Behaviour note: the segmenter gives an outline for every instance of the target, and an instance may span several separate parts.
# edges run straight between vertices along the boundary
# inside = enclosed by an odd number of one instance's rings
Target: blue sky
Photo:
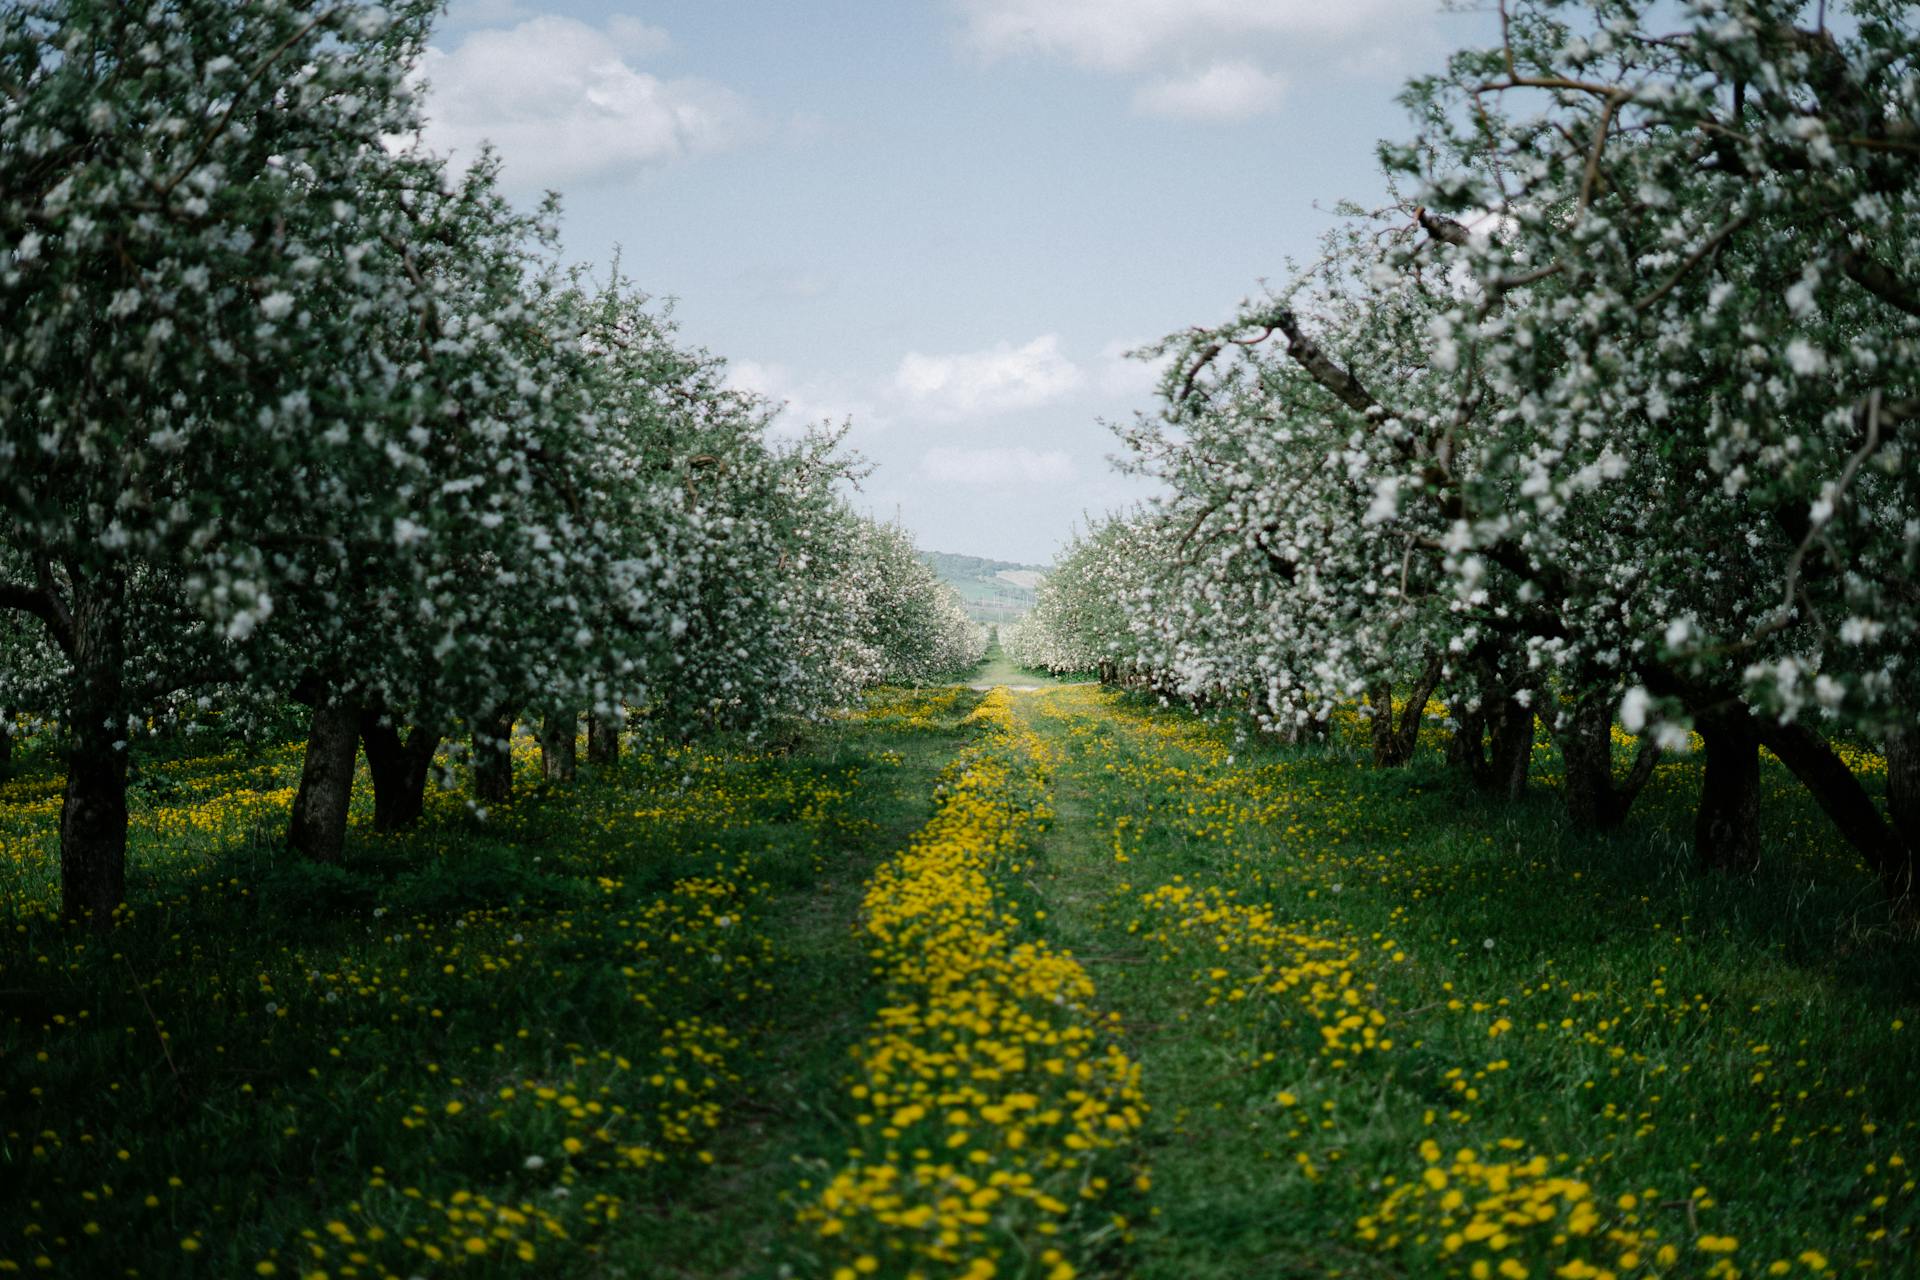
[[[924,3],[620,3],[609,0],[455,0],[428,56],[430,144],[469,157],[483,137],[501,147],[508,185],[530,200],[547,186],[563,192],[568,255],[603,263],[619,245],[627,272],[658,297],[674,297],[684,336],[729,359],[735,380],[787,403],[790,418],[852,417],[851,443],[875,465],[854,500],[886,518],[898,514],[923,547],[1043,563],[1080,518],[1132,500],[1142,489],[1107,465],[1116,444],[1102,423],[1151,407],[1152,372],[1119,353],[1177,328],[1219,321],[1264,278],[1285,279],[1287,259],[1310,257],[1338,199],[1379,199],[1374,142],[1409,132],[1395,96],[1404,78],[1491,34],[1489,12],[1442,13],[1440,0],[928,0]]]

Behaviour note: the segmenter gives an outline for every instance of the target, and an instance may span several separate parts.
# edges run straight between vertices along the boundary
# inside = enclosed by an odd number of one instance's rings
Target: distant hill
[[[980,622],[992,624],[1011,622],[1023,617],[1034,605],[1034,590],[1048,571],[1048,567],[941,552],[921,552],[922,557],[941,579],[952,585],[960,596],[970,616]]]

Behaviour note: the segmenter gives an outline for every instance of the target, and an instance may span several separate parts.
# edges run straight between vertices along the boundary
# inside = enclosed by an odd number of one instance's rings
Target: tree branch
[[[46,625],[63,652],[71,656],[73,651],[73,634],[63,611],[48,592],[20,584],[0,582],[0,608],[22,611],[38,618]]]
[[[1468,247],[1471,240],[1470,232],[1464,225],[1454,219],[1435,214],[1422,206],[1415,212],[1418,225],[1436,240],[1457,247]]]
[[[1702,262],[1719,248],[1724,242],[1749,221],[1749,215],[1744,212],[1737,215],[1719,228],[1684,261],[1678,269],[1661,284],[1633,304],[1635,311],[1644,311],[1672,291]]]
[[[1284,334],[1288,342],[1287,354],[1324,388],[1356,412],[1370,414],[1382,406],[1355,376],[1335,362],[1301,329],[1292,310],[1280,310],[1274,317],[1274,326]]]
[[[1878,261],[1857,250],[1849,248],[1841,255],[1841,267],[1848,278],[1888,304],[1910,315],[1920,317],[1920,293],[1916,293],[1906,282]]]

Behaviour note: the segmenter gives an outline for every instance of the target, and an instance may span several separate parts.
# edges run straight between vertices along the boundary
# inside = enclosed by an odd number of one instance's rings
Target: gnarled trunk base
[[[125,895],[125,859],[128,815],[126,794],[127,753],[114,745],[111,734],[97,719],[74,725],[77,739],[68,755],[68,769],[60,820],[61,873],[63,913],[69,920],[83,920],[98,932],[109,929]]]
[[[1625,781],[1615,781],[1612,734],[1614,696],[1610,689],[1603,694],[1586,694],[1557,726],[1551,718],[1543,717],[1552,732],[1563,756],[1566,802],[1570,818],[1579,826],[1597,830],[1612,830],[1622,823],[1656,767],[1661,753],[1649,735],[1641,740],[1634,763]]]
[[[358,714],[353,707],[322,700],[313,710],[299,789],[294,800],[289,828],[289,845],[312,861],[338,863],[343,853],[358,741]]]
[[[406,829],[419,820],[424,810],[424,797],[433,757],[439,746],[440,736],[419,725],[412,728],[404,739],[392,724],[383,723],[380,715],[370,711],[361,713],[360,732],[374,791],[374,830],[390,832]]]
[[[1752,872],[1760,863],[1759,786],[1759,741],[1751,718],[1743,707],[1701,713],[1697,723],[1706,747],[1706,760],[1695,825],[1695,850],[1701,866],[1724,872]]]
[[[620,739],[624,721],[624,714],[617,710],[606,715],[589,712],[587,719],[587,757],[589,762],[596,765],[612,765],[618,762],[620,750]]]
[[[123,603],[117,581],[109,581],[100,592],[77,599],[73,611],[72,679],[75,696],[67,711],[67,776],[60,820],[62,911],[66,919],[87,922],[95,931],[109,931],[125,898],[128,744],[122,737],[125,720],[123,673],[125,642]]]
[[[1371,739],[1373,762],[1377,767],[1399,767],[1408,764],[1414,755],[1426,705],[1438,684],[1442,671],[1442,660],[1438,654],[1430,654],[1421,673],[1412,686],[1396,723],[1392,702],[1392,683],[1387,680],[1378,681],[1368,689],[1368,701],[1372,711]]]

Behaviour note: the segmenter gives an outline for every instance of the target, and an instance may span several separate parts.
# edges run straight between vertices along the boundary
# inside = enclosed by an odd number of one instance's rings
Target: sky
[[[566,256],[603,265],[618,251],[625,273],[674,309],[684,339],[728,359],[731,381],[784,404],[782,430],[818,419],[851,420],[848,441],[873,467],[852,498],[866,512],[903,522],[923,548],[1045,565],[1077,525],[1144,496],[1144,483],[1112,468],[1118,442],[1106,424],[1152,409],[1157,370],[1125,353],[1177,329],[1226,321],[1240,301],[1312,256],[1339,200],[1381,201],[1375,143],[1411,133],[1396,96],[1406,79],[1491,36],[1491,11],[1443,12],[1442,0],[550,0],[454,0],[425,60],[429,145],[465,160],[490,140],[517,201],[560,191]]]

